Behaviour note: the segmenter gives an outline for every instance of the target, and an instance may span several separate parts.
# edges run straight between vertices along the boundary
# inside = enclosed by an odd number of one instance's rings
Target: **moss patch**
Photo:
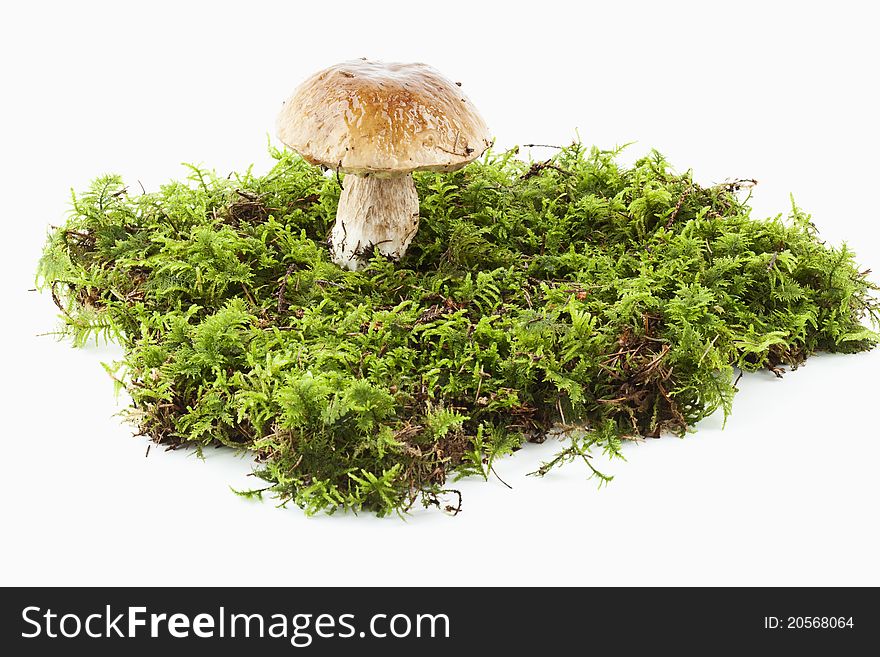
[[[539,469],[540,475],[562,462],[580,459],[600,482],[609,479],[589,464],[594,449],[619,456],[622,439],[682,432],[719,408],[730,411],[737,371],[796,366],[817,351],[855,352],[871,348],[879,339],[861,320],[878,318],[877,289],[855,265],[851,251],[821,243],[808,216],[793,206],[790,217],[755,221],[742,197],[752,180],[700,187],[654,152],[627,168],[616,164],[616,153],[572,145],[545,162],[522,162],[513,151],[488,155],[456,174],[415,174],[421,205],[421,228],[404,260],[395,264],[375,254],[363,272],[345,272],[330,262],[326,245],[340,190],[338,181],[287,152],[271,151],[277,162],[268,174],[221,177],[194,166],[187,182],[171,182],[154,193],[134,194],[117,175],[102,177],[74,200],[68,222],[50,233],[37,278],[62,311],[64,333],[77,346],[98,335],[118,340],[126,358],[109,369],[133,399],[132,418],[145,436],[166,447],[223,445],[256,453],[265,487],[242,495],[272,494],[311,513],[347,508],[384,514],[422,504],[457,513],[461,501],[450,481],[465,475],[490,476],[494,460],[546,435],[556,424],[571,428],[557,457]]]

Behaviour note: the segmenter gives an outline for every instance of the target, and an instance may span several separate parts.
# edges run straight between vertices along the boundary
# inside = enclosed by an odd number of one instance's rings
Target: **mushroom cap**
[[[282,142],[299,153],[309,162],[348,173],[393,176],[420,170],[449,171],[456,170],[481,155],[491,145],[488,128],[472,103],[457,85],[426,64],[383,63],[362,59],[337,64],[316,74],[300,85],[284,105],[277,119],[277,133]]]

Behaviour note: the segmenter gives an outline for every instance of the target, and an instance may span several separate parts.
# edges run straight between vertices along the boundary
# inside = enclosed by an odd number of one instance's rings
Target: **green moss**
[[[287,152],[272,151],[277,163],[265,177],[247,173],[226,178],[195,167],[187,183],[170,183],[154,193],[130,194],[118,176],[105,176],[74,200],[70,220],[50,234],[37,277],[63,311],[64,331],[78,346],[93,336],[112,337],[125,347],[125,358],[112,369],[133,400],[132,417],[151,440],[170,447],[220,444],[257,453],[263,490],[306,510],[367,509],[383,514],[408,509],[414,502],[459,509],[450,480],[464,475],[490,476],[493,461],[531,440],[542,440],[553,425],[575,426],[558,457],[538,470],[541,475],[561,461],[584,460],[590,474],[608,480],[589,465],[591,449],[618,456],[623,438],[678,433],[718,409],[730,412],[736,371],[798,364],[817,351],[856,352],[874,347],[879,337],[860,323],[866,316],[877,321],[876,287],[859,272],[847,247],[833,248],[818,240],[809,218],[794,206],[788,219],[753,220],[738,193],[749,180],[702,188],[654,152],[627,169],[615,163],[616,152],[586,150],[575,143],[546,162],[524,163],[513,151],[491,155],[454,174],[416,174],[423,224],[408,253],[398,264],[376,255],[362,272],[345,272],[330,262],[325,244],[339,196],[339,182]]]

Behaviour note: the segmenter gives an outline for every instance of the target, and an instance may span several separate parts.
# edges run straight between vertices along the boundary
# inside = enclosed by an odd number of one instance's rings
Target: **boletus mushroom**
[[[381,63],[364,59],[341,63],[319,72],[301,84],[284,104],[277,121],[277,134],[284,144],[301,154],[308,162],[346,174],[335,221],[329,241],[332,259],[342,267],[357,271],[374,250],[396,260],[403,256],[419,227],[419,200],[412,176],[412,171],[455,171],[481,155],[491,145],[487,125],[459,87],[426,64]]]

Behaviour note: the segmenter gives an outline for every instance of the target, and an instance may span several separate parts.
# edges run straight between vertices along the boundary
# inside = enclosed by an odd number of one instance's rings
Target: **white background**
[[[584,142],[608,147],[634,140],[629,159],[654,146],[705,184],[739,176],[759,179],[752,202],[759,217],[787,211],[791,191],[832,244],[848,239],[865,267],[880,269],[878,16],[871,3],[739,2],[699,3],[443,2],[15,3],[5,7],[0,37],[2,69],[2,345],[2,461],[0,465],[0,584],[316,584],[757,584],[880,584],[877,506],[880,497],[877,382],[880,353],[818,357],[779,381],[769,374],[746,375],[726,429],[713,417],[682,441],[671,437],[628,446],[613,483],[601,491],[574,465],[542,480],[524,476],[559,445],[532,446],[495,466],[513,490],[497,482],[463,481],[464,511],[458,518],[419,511],[406,521],[349,515],[306,519],[299,510],[239,499],[228,490],[254,483],[247,461],[217,450],[204,463],[184,453],[152,450],[113,414],[125,407],[99,363],[118,356],[114,348],[77,350],[38,334],[56,327],[55,311],[49,297],[28,291],[47,226],[64,222],[69,192],[101,173],[118,172],[149,189],[185,173],[181,161],[204,162],[224,173],[253,163],[266,169],[265,144],[281,102],[306,75],[340,60],[361,57],[428,62],[462,84],[497,135],[497,145],[570,142],[576,128]]]

